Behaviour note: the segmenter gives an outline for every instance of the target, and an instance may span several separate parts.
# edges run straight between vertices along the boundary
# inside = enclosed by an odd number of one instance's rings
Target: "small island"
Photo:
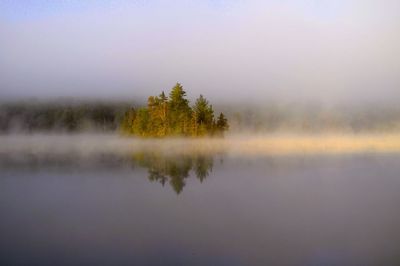
[[[191,107],[181,84],[177,83],[172,89],[168,98],[163,91],[159,96],[151,96],[148,98],[147,107],[143,107],[138,109],[132,108],[126,111],[123,117],[120,128],[122,133],[126,135],[131,135],[143,137],[155,137],[178,136],[194,137],[205,136],[223,136],[225,131],[229,129],[228,120],[222,112],[216,119],[214,116],[214,111],[212,105],[201,95],[197,98],[193,107]]]

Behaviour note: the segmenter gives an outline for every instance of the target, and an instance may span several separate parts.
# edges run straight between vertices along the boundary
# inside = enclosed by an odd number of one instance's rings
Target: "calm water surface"
[[[201,155],[169,157],[148,153],[141,153],[126,157],[103,155],[89,160],[78,158],[74,155],[37,157],[33,155],[11,158],[3,154],[0,160],[0,265],[400,265],[400,155],[359,154],[355,155],[252,157],[207,156]]]

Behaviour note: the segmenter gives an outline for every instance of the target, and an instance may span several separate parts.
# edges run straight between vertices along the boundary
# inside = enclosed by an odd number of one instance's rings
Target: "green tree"
[[[163,90],[162,92],[159,96],[160,102],[161,111],[160,115],[161,121],[162,130],[161,132],[161,136],[165,136],[168,134],[169,130],[168,110],[168,99],[165,94]]]
[[[147,109],[148,108],[140,108],[138,111],[136,118],[134,121],[133,126],[133,134],[144,137],[147,136],[149,136],[148,132],[149,118],[149,113]]]
[[[120,127],[122,133],[129,134],[133,134],[133,126],[136,116],[136,112],[134,108],[130,108],[129,110],[125,112],[124,116],[122,119]]]
[[[193,121],[194,119],[193,124],[194,123],[192,127],[193,135],[198,136],[202,136],[207,134],[212,133],[213,128],[214,116],[214,112],[212,107],[209,103],[203,96],[204,95],[200,95],[200,97],[196,100],[195,105],[193,108],[193,114],[194,112]]]
[[[156,137],[161,135],[162,125],[161,113],[162,109],[161,104],[159,97],[150,96],[148,99],[149,122],[147,135]]]
[[[186,93],[183,89],[181,84],[177,83],[172,89],[169,96],[168,106],[169,110],[169,123],[170,129],[172,134],[177,135],[188,135],[190,132],[191,108],[189,106],[189,102],[186,98]]]
[[[225,117],[223,113],[219,113],[221,114],[219,115],[216,124],[216,128],[217,132],[219,135],[223,135],[223,133],[229,129],[229,126],[227,118]]]

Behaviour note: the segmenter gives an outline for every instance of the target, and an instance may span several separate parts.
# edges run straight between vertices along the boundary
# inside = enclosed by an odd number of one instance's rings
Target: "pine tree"
[[[138,111],[136,118],[134,121],[133,126],[133,134],[140,136],[145,137],[150,135],[148,130],[149,122],[149,113],[147,108],[140,108]]]
[[[147,135],[150,136],[157,137],[162,136],[162,116],[161,118],[162,112],[162,108],[161,101],[159,97],[150,96],[148,99],[149,122]]]
[[[123,134],[133,134],[133,126],[136,116],[136,112],[134,108],[131,108],[127,111],[126,111],[122,120],[120,128]]]
[[[166,136],[168,133],[169,126],[168,115],[168,99],[165,94],[163,90],[159,97],[160,98],[161,110],[161,115],[162,127],[161,136]]]
[[[191,108],[189,106],[189,102],[186,98],[186,93],[181,85],[182,84],[177,83],[172,89],[169,96],[168,109],[169,107],[169,120],[171,132],[172,134],[181,135],[188,135],[190,132]]]
[[[211,132],[213,127],[214,113],[213,108],[203,96],[204,95],[200,95],[200,96],[196,101],[195,105],[193,108],[193,112],[195,113],[194,118],[194,125],[195,131],[193,135],[198,136],[206,135],[206,134]]]
[[[218,117],[216,124],[216,130],[218,135],[223,135],[223,133],[229,129],[229,126],[228,121],[224,115],[225,114],[221,113],[220,114]]]

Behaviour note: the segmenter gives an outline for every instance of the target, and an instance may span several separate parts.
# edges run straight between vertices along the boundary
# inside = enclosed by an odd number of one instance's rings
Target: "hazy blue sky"
[[[168,89],[178,81],[182,83],[192,97],[202,93],[214,99],[238,100],[243,99],[262,101],[268,99],[290,101],[393,101],[400,98],[400,0],[360,0],[246,1],[242,0],[152,1],[66,0],[62,1],[38,0],[1,0],[0,5],[0,97],[56,97],[65,96],[106,98],[134,97],[157,93],[163,89]]]

